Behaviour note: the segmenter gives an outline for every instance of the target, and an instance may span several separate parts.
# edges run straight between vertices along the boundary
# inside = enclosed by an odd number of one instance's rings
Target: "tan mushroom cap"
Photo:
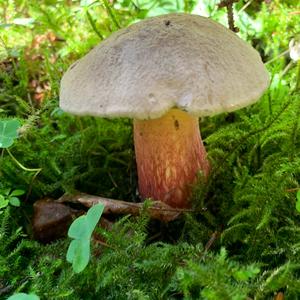
[[[130,117],[140,119],[149,119],[157,118],[165,114],[170,108],[177,107],[195,116],[207,116],[244,107],[256,101],[267,87],[269,83],[268,74],[257,51],[225,27],[207,18],[188,14],[170,14],[147,19],[132,25],[113,34],[97,46],[85,56],[71,66],[61,80],[60,105],[63,110],[79,115],[88,115],[108,117]]]

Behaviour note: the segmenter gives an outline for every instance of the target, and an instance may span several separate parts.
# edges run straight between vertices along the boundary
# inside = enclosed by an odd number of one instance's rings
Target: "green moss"
[[[107,11],[107,7],[95,3],[90,6],[66,5],[59,2],[52,6],[47,2],[25,1],[23,6],[12,1],[7,2],[7,11],[15,17],[33,16],[37,22],[29,26],[15,26],[4,32],[3,41],[7,47],[1,54],[5,59],[0,68],[0,118],[17,117],[23,124],[18,140],[10,149],[14,156],[27,167],[43,169],[38,176],[20,169],[3,150],[0,160],[0,187],[27,190],[20,208],[8,207],[0,216],[0,300],[15,292],[32,292],[44,299],[244,299],[271,299],[281,290],[287,299],[298,299],[300,294],[300,216],[295,208],[296,192],[300,185],[300,96],[297,87],[297,64],[282,73],[290,59],[284,55],[268,65],[272,80],[271,87],[257,104],[235,112],[201,120],[201,129],[212,165],[212,173],[207,183],[199,176],[199,183],[195,186],[193,198],[195,213],[186,215],[180,220],[167,224],[150,221],[144,215],[139,218],[124,218],[118,221],[110,233],[98,228],[98,233],[105,237],[107,247],[94,242],[91,262],[83,273],[75,274],[65,258],[69,240],[65,239],[48,245],[42,245],[31,240],[30,219],[33,201],[45,197],[57,198],[66,192],[80,191],[128,201],[138,201],[136,193],[136,173],[132,140],[132,125],[130,120],[124,119],[113,120],[75,117],[64,113],[58,108],[59,80],[67,66],[99,42],[99,33],[106,38],[118,25],[124,26],[140,18],[162,12],[178,10],[191,11],[197,1],[177,1],[178,6],[162,1],[149,1],[141,8],[126,0],[118,1],[112,11]],[[269,6],[263,4],[258,12],[254,5],[249,15],[246,10],[239,15],[241,34],[251,40],[267,61],[285,50],[291,37],[300,31],[300,26],[289,12],[294,11],[291,6],[275,1]],[[30,49],[32,35],[42,34],[50,30],[61,40],[54,43],[46,42],[37,49]],[[40,83],[45,82],[52,88],[45,92],[43,103],[38,104],[33,101],[34,92],[29,85],[34,78]],[[225,13],[210,8],[214,18],[221,18]],[[43,55],[38,61],[32,62],[32,54]],[[271,42],[270,37],[274,32],[275,38]]]

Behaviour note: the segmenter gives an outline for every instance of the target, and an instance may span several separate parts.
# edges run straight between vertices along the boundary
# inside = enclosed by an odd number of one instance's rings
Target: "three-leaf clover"
[[[68,234],[69,237],[74,239],[70,244],[67,253],[67,261],[71,263],[74,271],[76,273],[83,271],[88,264],[90,257],[90,240],[95,227],[99,221],[104,209],[104,204],[97,204],[89,209],[85,216],[81,216],[75,220],[74,220],[69,229]]]
[[[0,148],[7,148],[11,146],[16,138],[18,137],[18,130],[21,126],[19,120],[15,119],[11,119],[9,120],[0,120]]]

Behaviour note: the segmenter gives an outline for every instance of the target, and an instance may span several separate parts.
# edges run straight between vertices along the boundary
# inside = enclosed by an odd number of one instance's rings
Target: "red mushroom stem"
[[[210,169],[205,149],[201,138],[199,126],[198,118],[190,115],[178,109],[172,109],[161,118],[149,120],[134,120],[134,138],[136,158],[139,183],[139,192],[142,198],[151,198],[155,200],[160,200],[173,207],[180,208],[186,208],[190,206],[189,199],[191,190],[191,186],[196,180],[198,171],[202,171],[207,178]]]

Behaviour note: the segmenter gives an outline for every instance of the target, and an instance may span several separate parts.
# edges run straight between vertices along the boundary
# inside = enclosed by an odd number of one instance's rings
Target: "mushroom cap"
[[[61,82],[60,97],[60,105],[63,110],[79,115],[87,115],[109,117],[130,117],[138,119],[154,119],[162,116],[170,109],[176,107],[196,116],[206,116],[228,111],[232,111],[246,106],[256,101],[267,87],[269,83],[269,77],[257,51],[228,29],[216,22],[201,16],[186,14],[169,14],[147,19],[116,32],[93,49],[85,56],[73,64],[64,75]]]

